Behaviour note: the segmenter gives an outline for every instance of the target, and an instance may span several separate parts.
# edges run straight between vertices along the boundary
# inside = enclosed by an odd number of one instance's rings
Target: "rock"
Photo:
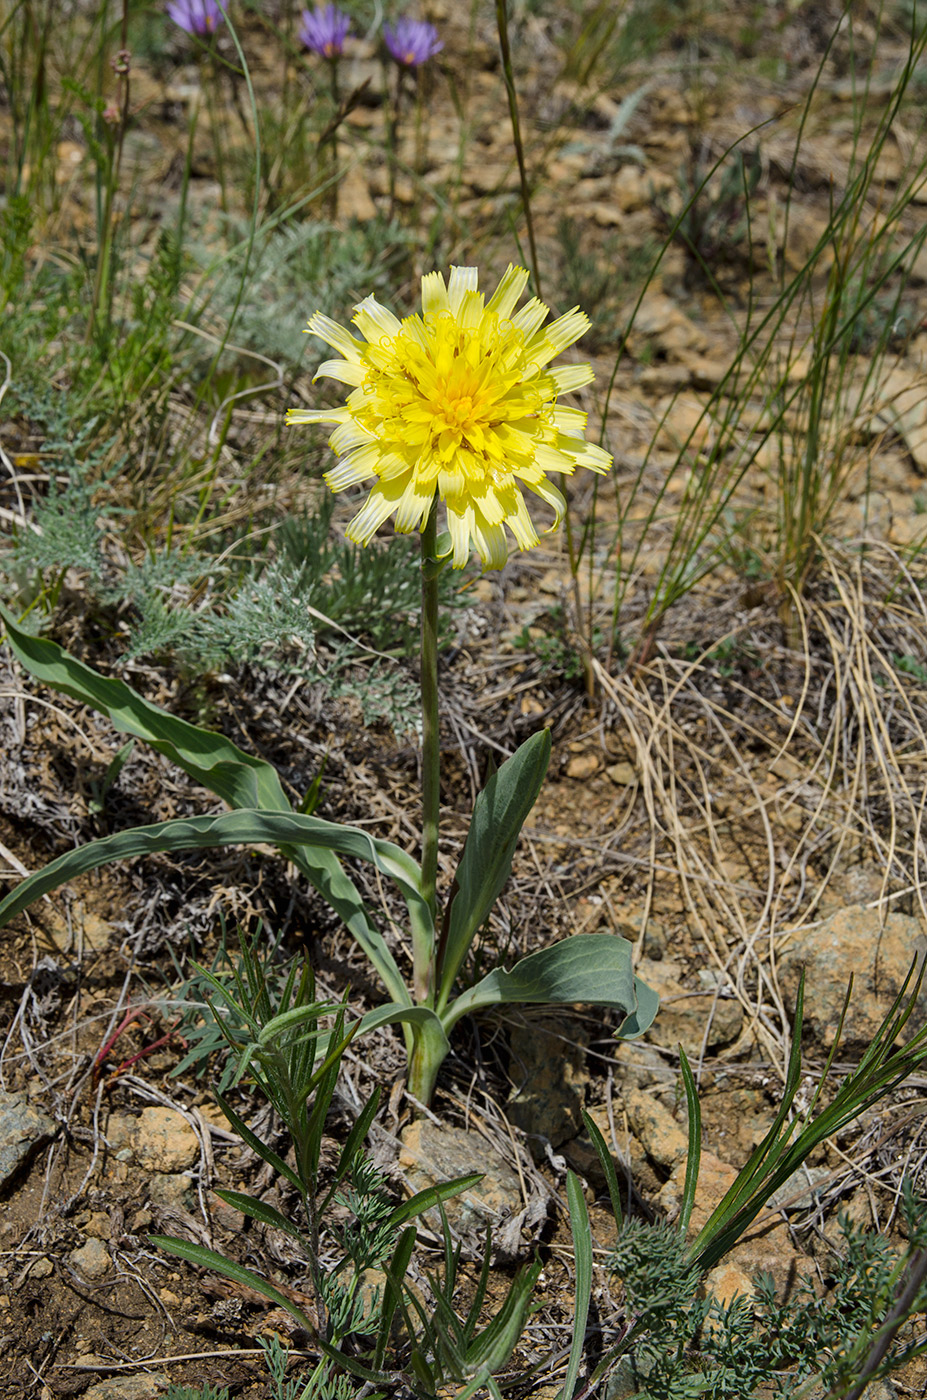
[[[752,1297],[755,1291],[752,1279],[735,1263],[725,1260],[709,1272],[704,1281],[705,1290],[723,1306],[729,1304],[736,1297]]]
[[[688,1154],[688,1134],[685,1120],[681,1123],[676,1120],[670,1110],[655,1096],[637,1089],[630,1092],[624,1104],[632,1130],[650,1158],[660,1166],[670,1169]]]
[[[511,1123],[525,1131],[535,1155],[544,1157],[544,1144],[537,1139],[546,1139],[555,1148],[576,1135],[582,1128],[581,1112],[587,1075],[584,1049],[575,1042],[577,1022],[571,1019],[550,1015],[534,1017],[513,1028],[510,1039],[511,1057],[509,1072],[517,1087],[509,1099],[507,1113]]]
[[[682,351],[687,350],[703,353],[708,344],[705,334],[694,322],[682,312],[674,300],[662,292],[650,292],[645,295],[637,309],[628,339],[632,355],[639,356],[646,344],[650,356],[660,350],[670,358],[676,358]],[[634,309],[634,302],[627,306],[628,316]]]
[[[69,1262],[78,1272],[88,1279],[94,1280],[103,1278],[110,1271],[111,1261],[109,1251],[101,1240],[95,1237],[91,1237],[69,1254]]]
[[[690,1060],[700,1057],[703,1048],[712,1049],[732,1043],[741,1032],[744,1016],[740,1003],[732,999],[720,997],[715,1001],[715,991],[694,991],[683,986],[676,978],[682,973],[678,965],[664,959],[658,961],[646,958],[640,960],[636,970],[638,976],[659,994],[661,1002],[659,1015],[646,1037],[655,1044],[673,1048],[681,1043]]]
[[[632,786],[637,780],[637,775],[634,765],[629,762],[623,761],[607,766],[606,774],[610,781],[617,786]]]
[[[148,1400],[167,1389],[169,1384],[167,1376],[162,1373],[153,1372],[140,1375],[114,1377],[98,1382],[84,1392],[83,1400]]]
[[[193,1178],[185,1174],[153,1173],[149,1180],[149,1195],[151,1203],[162,1210],[177,1211],[187,1210],[193,1202]],[[236,1222],[240,1229],[240,1216]]]
[[[518,1178],[503,1159],[481,1135],[453,1127],[441,1127],[424,1120],[418,1120],[404,1129],[398,1163],[412,1194],[435,1184],[475,1172],[483,1172],[483,1180],[462,1194],[443,1203],[449,1222],[461,1233],[477,1232],[484,1235],[487,1224],[495,1225],[522,1210],[522,1198]],[[440,1235],[442,1227],[439,1211],[431,1210],[424,1217],[431,1229]]]
[[[572,1169],[599,1190],[606,1187],[606,1179],[597,1152],[587,1132],[585,1131],[563,1144],[563,1154]],[[608,1146],[612,1160],[621,1181],[623,1173],[622,1164],[616,1157],[613,1144],[607,1107],[602,1105],[589,1108],[587,1112],[598,1128]]]
[[[658,401],[654,411],[658,424],[654,440],[655,446],[675,454],[685,450],[691,457],[708,449],[717,431],[707,402],[692,394],[676,394]]]
[[[200,1146],[196,1133],[184,1117],[174,1110],[164,1107],[145,1108],[137,1121],[135,1132],[134,1151],[138,1163],[148,1170],[166,1173],[175,1173],[194,1165],[199,1156]]]
[[[597,752],[586,752],[577,754],[570,758],[566,766],[566,774],[568,778],[586,781],[595,775],[598,771],[602,760]]]
[[[33,1155],[53,1137],[57,1129],[54,1120],[45,1112],[29,1103],[27,1095],[23,1092],[9,1093],[0,1091],[0,1190],[5,1189]]]
[[[869,1046],[898,992],[915,956],[922,961],[927,951],[927,932],[921,919],[898,913],[885,914],[856,904],[843,909],[816,926],[795,933],[779,956],[779,980],[789,1012],[794,1011],[801,970],[805,969],[804,1034],[827,1049],[833,1044],[850,976],[855,980],[841,1038],[845,1047]],[[923,989],[904,1033],[909,1037],[927,1021],[927,987]]]
[[[768,1202],[769,1208],[787,1211],[797,1211],[804,1210],[815,1204],[816,1186],[832,1177],[831,1170],[825,1167],[811,1167],[803,1164],[773,1193]]]
[[[867,1386],[862,1395],[861,1400],[897,1400],[901,1393],[891,1381],[883,1379],[874,1382]],[[829,1389],[821,1385],[817,1385],[804,1393],[804,1400],[824,1400],[831,1393]]]

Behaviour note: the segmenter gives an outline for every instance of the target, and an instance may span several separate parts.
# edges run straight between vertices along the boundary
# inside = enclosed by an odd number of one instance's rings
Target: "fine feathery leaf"
[[[0,603],[0,616],[6,628],[8,641],[17,659],[35,678],[107,716],[118,730],[141,738],[232,807],[285,811],[291,807],[275,770],[270,764],[241,750],[228,739],[173,716],[149,702],[121,680],[105,677],[70,655],[52,641],[22,631],[9,611]]]

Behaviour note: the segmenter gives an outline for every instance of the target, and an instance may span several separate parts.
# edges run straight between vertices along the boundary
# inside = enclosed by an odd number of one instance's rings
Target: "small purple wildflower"
[[[314,12],[307,10],[303,12],[299,38],[308,49],[328,59],[337,58],[342,54],[344,41],[350,30],[350,17],[331,2],[323,6],[317,4]]]
[[[210,36],[224,19],[224,11],[217,0],[174,0],[166,6],[169,18],[188,33],[202,37]]]
[[[400,17],[394,25],[383,24],[383,36],[387,49],[396,62],[407,68],[418,67],[439,52],[444,46],[438,35],[436,28],[429,22],[414,20],[407,17]]]

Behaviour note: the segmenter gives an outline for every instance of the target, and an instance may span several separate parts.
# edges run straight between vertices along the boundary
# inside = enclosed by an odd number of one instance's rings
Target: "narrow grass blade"
[[[581,1109],[582,1119],[592,1142],[604,1174],[616,1225],[621,1226],[623,1215],[621,1204],[619,1184],[613,1160],[607,1144],[598,1126],[585,1109]]]
[[[566,1187],[576,1271],[574,1297],[573,1335],[564,1386],[557,1400],[573,1400],[573,1394],[582,1361],[591,1296],[592,1276],[592,1236],[589,1216],[580,1180],[572,1170],[568,1170]]]
[[[680,1044],[679,1049],[681,1070],[686,1096],[688,1115],[688,1151],[678,1226],[683,1238],[687,1232],[694,1204],[699,1175],[701,1146],[701,1109],[694,1078],[685,1052]]]
[[[442,1202],[476,1186],[483,1178],[483,1173],[473,1173],[423,1189],[394,1210],[388,1219],[388,1223],[393,1226],[401,1225],[438,1205]]]
[[[279,1230],[303,1244],[303,1237],[299,1230],[278,1210],[264,1201],[236,1191],[216,1188],[214,1194],[241,1213],[275,1229]]]
[[[228,1103],[221,1094],[217,1094],[216,1098],[220,1108],[235,1131],[251,1149],[301,1192],[304,1187],[297,1173],[255,1134]]]
[[[391,1328],[396,1309],[402,1302],[402,1283],[409,1265],[416,1240],[415,1227],[409,1226],[401,1233],[386,1271],[387,1280],[382,1302],[379,1328],[374,1357],[374,1367],[379,1370],[384,1362]],[[412,1333],[409,1327],[410,1339]]]

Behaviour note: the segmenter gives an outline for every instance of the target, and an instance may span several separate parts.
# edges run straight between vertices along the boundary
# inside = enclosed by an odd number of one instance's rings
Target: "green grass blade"
[[[394,1210],[388,1219],[388,1223],[393,1226],[404,1224],[444,1201],[476,1186],[483,1178],[483,1173],[472,1173],[424,1189],[414,1195]]]
[[[605,1177],[616,1226],[620,1226],[623,1216],[620,1198],[620,1188],[613,1160],[607,1144],[598,1126],[585,1109],[581,1109],[582,1118],[597,1155]]]
[[[701,1144],[701,1110],[694,1078],[685,1052],[680,1044],[679,1050],[681,1070],[686,1096],[688,1115],[688,1147],[686,1169],[679,1218],[679,1228],[683,1238],[687,1232],[694,1204],[699,1175]]]
[[[281,1175],[287,1179],[298,1191],[302,1191],[303,1185],[297,1173],[255,1134],[228,1103],[221,1094],[217,1094],[216,1098],[221,1110],[235,1131],[250,1148]]]
[[[585,1346],[585,1338],[591,1299],[592,1277],[592,1236],[589,1216],[580,1180],[572,1170],[568,1170],[566,1187],[576,1271],[574,1298],[573,1335],[564,1386],[557,1400],[572,1400]]]
[[[214,1194],[241,1213],[262,1223],[285,1233],[302,1244],[304,1243],[302,1233],[280,1211],[263,1201],[241,1192],[216,1188]]]

